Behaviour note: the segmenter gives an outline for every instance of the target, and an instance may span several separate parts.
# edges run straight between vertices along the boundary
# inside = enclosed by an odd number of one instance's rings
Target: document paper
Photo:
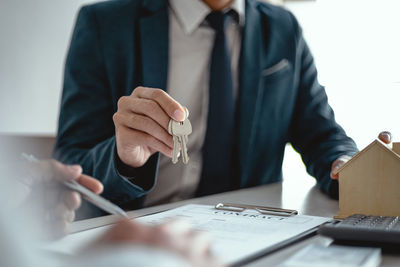
[[[215,206],[190,204],[177,208],[135,219],[135,221],[148,224],[158,224],[173,219],[180,218],[189,221],[195,229],[209,233],[213,241],[211,249],[214,254],[223,262],[227,264],[234,264],[240,262],[249,257],[254,256],[263,252],[268,252],[268,249],[287,241],[295,239],[305,233],[330,220],[329,218],[301,215],[297,215],[288,217],[261,214],[253,210],[248,210],[241,212],[218,210],[213,207]],[[50,246],[51,250],[73,253],[77,248],[77,244],[80,247],[89,240],[93,240],[110,227],[107,226],[69,235],[58,243]]]

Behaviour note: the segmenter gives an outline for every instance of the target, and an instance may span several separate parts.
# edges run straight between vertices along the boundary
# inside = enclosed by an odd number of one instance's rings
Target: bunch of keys
[[[187,149],[188,135],[192,133],[192,127],[190,122],[188,118],[187,117],[184,121],[180,122],[176,121],[172,119],[169,122],[168,128],[168,132],[173,136],[173,141],[174,145],[173,148],[173,152],[172,163],[176,164],[178,161],[179,156],[182,155],[182,160],[184,164],[187,164],[189,160],[188,154],[187,153]]]

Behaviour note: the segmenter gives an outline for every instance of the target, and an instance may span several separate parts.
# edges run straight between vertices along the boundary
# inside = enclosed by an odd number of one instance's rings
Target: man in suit
[[[81,164],[85,172],[100,179],[105,186],[104,196],[125,208],[135,208],[145,204],[149,205],[275,182],[282,179],[282,163],[285,145],[289,142],[300,153],[309,173],[315,177],[321,190],[333,197],[337,196],[337,182],[331,179],[330,173],[333,168],[357,152],[356,145],[336,122],[324,89],[317,81],[317,73],[312,56],[302,35],[301,29],[293,15],[285,9],[254,0],[116,0],[83,7],[78,16],[65,68],[65,78],[55,156],[63,162]],[[167,130],[169,119],[185,120],[185,107],[189,109],[193,130],[188,143],[190,160],[187,165],[171,163],[173,140]]]

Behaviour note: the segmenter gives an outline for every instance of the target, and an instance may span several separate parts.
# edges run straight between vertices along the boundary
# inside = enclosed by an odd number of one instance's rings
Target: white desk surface
[[[302,197],[298,195],[294,196],[295,200],[301,197],[302,201],[285,201],[289,198],[286,194],[293,194],[293,190],[284,190],[285,183],[275,183],[273,184],[245,189],[199,198],[163,205],[127,212],[131,218],[157,212],[191,203],[215,205],[216,203],[223,202],[241,203],[246,204],[259,205],[292,209],[296,209],[302,214],[328,217],[332,217],[337,212],[338,206],[338,202],[327,197],[314,186],[311,186],[308,191],[298,193],[304,195]],[[313,237],[297,243],[261,258],[246,265],[247,266],[274,266],[282,262],[297,251],[309,244],[314,243],[328,244],[333,240],[320,236],[313,236]],[[116,216],[112,215],[74,222],[71,228],[73,232],[81,231],[113,223],[118,219]],[[391,255],[383,254],[381,266],[400,266],[400,254],[396,255]]]

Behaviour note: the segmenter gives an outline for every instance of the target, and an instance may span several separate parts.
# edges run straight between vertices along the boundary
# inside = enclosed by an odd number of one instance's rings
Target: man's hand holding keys
[[[121,97],[118,102],[118,110],[113,116],[116,132],[116,138],[117,152],[119,157],[124,164],[134,167],[139,167],[144,165],[150,156],[156,152],[160,152],[169,157],[173,156],[174,143],[172,135],[168,131],[169,124],[171,119],[178,122],[184,121],[187,116],[187,112],[185,108],[164,91],[160,89],[141,87],[137,87],[130,96]]]

